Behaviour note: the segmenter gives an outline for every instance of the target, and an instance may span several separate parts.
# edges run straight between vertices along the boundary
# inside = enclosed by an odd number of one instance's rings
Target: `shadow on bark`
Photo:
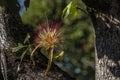
[[[118,0],[83,0],[83,2],[87,5],[88,9],[88,11],[93,22],[95,33],[95,40],[96,56],[96,79],[100,80],[109,79],[111,79],[108,77],[112,77],[111,80],[112,80],[114,76],[114,79],[120,79],[120,13],[120,1]],[[111,74],[112,72],[112,76]]]

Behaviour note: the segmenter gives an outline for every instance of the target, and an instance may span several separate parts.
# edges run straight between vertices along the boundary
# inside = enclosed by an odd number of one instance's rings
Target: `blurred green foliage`
[[[72,1],[64,8],[62,16],[64,18],[68,18],[69,15],[71,20],[72,19],[77,18],[78,14],[77,4],[74,2]],[[71,15],[71,16],[70,17],[70,15]]]
[[[30,5],[30,6],[27,11],[23,14],[22,19],[24,23],[24,24],[28,24],[34,26],[34,28],[38,27],[39,26],[38,24],[40,20],[45,21],[46,21],[46,16],[48,17],[49,21],[52,20],[60,21],[62,19],[63,24],[60,27],[65,29],[64,37],[65,41],[64,46],[65,53],[64,57],[60,60],[55,62],[56,64],[69,74],[74,77],[78,80],[94,80],[94,56],[93,39],[94,41],[93,34],[93,30],[92,23],[88,15],[85,14],[85,13],[78,9],[78,14],[76,18],[72,18],[71,16],[66,17],[68,18],[63,19],[62,17],[62,13],[64,9],[71,0],[31,0]],[[81,7],[84,11],[86,8],[86,7],[82,2],[81,0],[75,0],[75,2],[80,9]]]

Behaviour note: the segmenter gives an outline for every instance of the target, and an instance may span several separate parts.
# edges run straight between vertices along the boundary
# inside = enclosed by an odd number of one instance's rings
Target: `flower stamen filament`
[[[34,58],[35,57],[33,57],[36,50],[40,47],[42,46],[39,44],[38,44],[31,53],[30,57],[33,63],[33,65],[35,65]]]

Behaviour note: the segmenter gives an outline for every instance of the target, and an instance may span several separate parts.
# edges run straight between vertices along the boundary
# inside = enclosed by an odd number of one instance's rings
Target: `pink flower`
[[[50,49],[52,47],[56,47],[62,43],[63,43],[62,35],[63,31],[58,29],[60,28],[59,27],[60,23],[56,23],[58,24],[49,24],[45,25],[41,24],[41,28],[36,31],[36,35],[35,42],[36,44],[40,44],[40,46],[46,48],[46,49]]]
[[[55,47],[61,46],[61,45],[63,42],[62,36],[63,30],[60,30],[59,27],[60,23],[54,24],[49,24],[45,25],[41,23],[41,27],[36,31],[36,35],[35,42],[36,45],[34,49],[31,53],[31,60],[33,61],[33,65],[35,65],[34,58],[33,60],[33,55],[36,50],[37,49],[42,47],[46,49],[47,51],[49,49],[50,50],[49,55],[49,59],[47,68],[45,72],[45,75],[47,75],[47,74],[50,69],[52,61],[57,59],[63,55],[64,53],[64,51],[61,51],[59,55],[55,56],[54,56],[53,52],[54,52]]]

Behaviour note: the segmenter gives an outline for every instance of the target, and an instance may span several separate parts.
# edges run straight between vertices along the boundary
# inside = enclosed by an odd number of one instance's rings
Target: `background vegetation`
[[[91,21],[88,15],[83,12],[80,10],[78,11],[79,13],[77,17],[76,18],[69,16],[68,18],[64,19],[61,18],[63,9],[64,9],[71,0],[31,0],[30,5],[30,6],[26,12],[22,15],[22,19],[24,24],[28,24],[33,26],[35,30],[38,26],[39,27],[39,20],[46,21],[46,15],[49,20],[49,22],[60,21],[62,20],[61,28],[64,28],[65,30],[64,36],[65,40],[64,47],[65,53],[62,59],[59,60],[55,62],[56,64],[69,74],[74,77],[78,80],[94,80],[94,56],[93,39],[94,41],[93,34],[93,30]],[[85,10],[86,8],[86,7],[82,2],[81,0],[75,0],[75,1],[79,7]]]

